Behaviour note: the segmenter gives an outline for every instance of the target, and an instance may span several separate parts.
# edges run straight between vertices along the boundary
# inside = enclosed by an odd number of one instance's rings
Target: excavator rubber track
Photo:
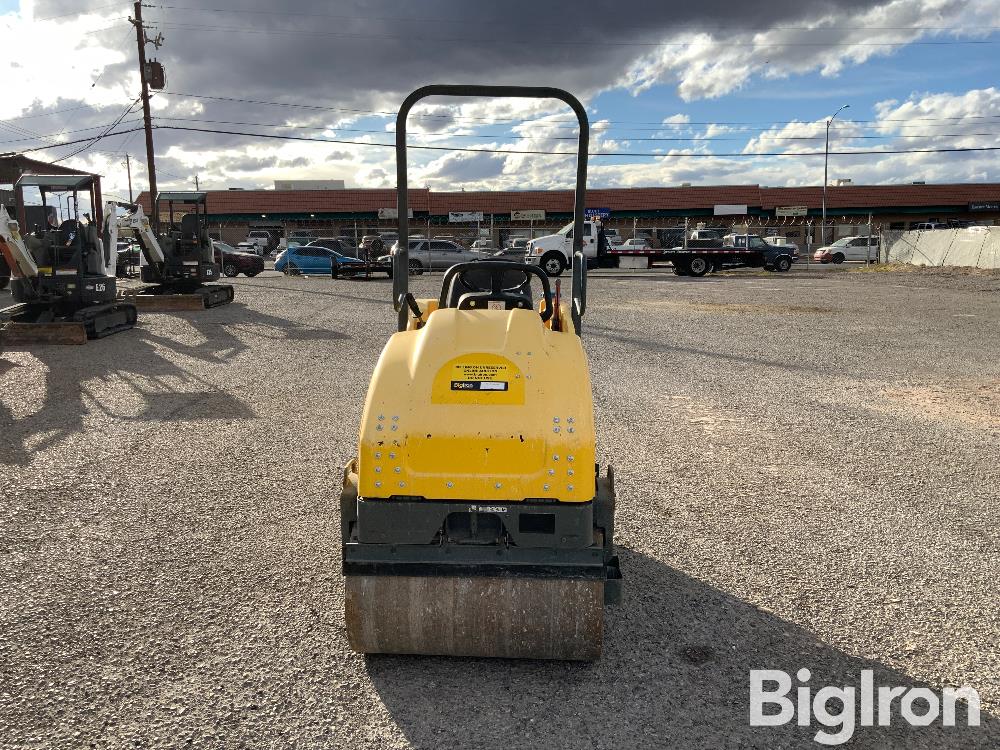
[[[199,287],[189,292],[179,293],[167,286],[155,286],[137,290],[130,290],[123,292],[123,298],[146,312],[173,312],[209,309],[231,303],[235,297],[235,290],[232,285],[212,284]]]
[[[115,302],[107,304],[91,306],[77,311],[73,317],[73,321],[84,326],[87,339],[100,339],[133,328],[137,322],[138,312],[135,305],[124,302]]]

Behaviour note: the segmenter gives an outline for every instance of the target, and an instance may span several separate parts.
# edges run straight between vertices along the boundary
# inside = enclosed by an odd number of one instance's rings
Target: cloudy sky
[[[826,117],[847,103],[831,129],[831,151],[869,153],[831,156],[831,178],[851,178],[856,183],[1000,181],[1000,150],[941,152],[940,149],[1000,148],[1000,2],[996,0],[772,0],[765,2],[649,0],[506,0],[502,3],[461,0],[289,0],[284,7],[261,0],[172,0],[143,8],[150,37],[163,34],[162,48],[147,47],[167,68],[167,88],[152,99],[160,188],[193,189],[196,174],[203,188],[271,187],[275,179],[339,178],[356,187],[394,186],[394,152],[378,145],[393,142],[394,109],[410,90],[428,83],[482,83],[562,86],[586,103],[592,124],[591,187],[755,183],[766,185],[819,184],[822,178],[823,152]],[[146,186],[144,138],[137,129],[141,112],[131,3],[58,0],[0,0],[0,70],[5,86],[0,102],[0,152],[33,149],[32,156],[102,173],[106,192],[126,197],[124,154],[132,155],[135,192]],[[412,147],[410,159],[412,184],[444,190],[569,187],[575,134],[571,112],[556,102],[430,100],[411,116]]]

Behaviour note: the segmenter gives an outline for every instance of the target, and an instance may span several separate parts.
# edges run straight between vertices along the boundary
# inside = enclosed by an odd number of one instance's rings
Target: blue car
[[[335,262],[341,270],[348,270],[351,265],[364,265],[360,259],[346,254],[341,250],[319,245],[292,246],[281,253],[275,261],[274,270],[288,274],[320,274],[329,275],[332,271],[332,266]]]

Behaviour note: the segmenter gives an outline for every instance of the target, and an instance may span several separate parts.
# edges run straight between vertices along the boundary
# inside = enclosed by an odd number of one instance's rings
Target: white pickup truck
[[[560,276],[566,268],[570,267],[573,247],[573,223],[571,222],[554,234],[533,239],[528,242],[525,262],[531,264],[540,266],[550,277]],[[584,223],[583,240],[583,253],[588,258],[596,258],[598,250],[597,235],[594,223],[588,220]]]

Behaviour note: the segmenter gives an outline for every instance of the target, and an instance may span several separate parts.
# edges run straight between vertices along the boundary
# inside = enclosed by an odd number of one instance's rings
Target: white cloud
[[[887,3],[862,11],[831,13],[805,21],[795,27],[781,27],[743,34],[729,32],[722,36],[705,33],[682,32],[663,39],[663,45],[634,62],[618,82],[636,95],[658,84],[676,85],[679,95],[687,101],[718,97],[737,91],[756,75],[776,79],[814,71],[833,77],[849,65],[858,65],[877,55],[889,55],[904,44],[933,37],[938,38],[953,34],[948,28],[961,27],[963,35],[987,35],[997,23],[996,3],[986,0],[892,0]]]
[[[4,82],[4,95],[0,100],[0,120],[14,117],[33,106],[51,106],[66,100],[82,100],[94,107],[117,105],[125,106],[139,95],[138,73],[126,79],[106,80],[102,77],[97,85],[92,87],[105,67],[125,61],[130,50],[134,56],[134,35],[131,47],[125,46],[122,35],[130,28],[122,19],[123,10],[106,10],[78,15],[68,21],[64,18],[47,21],[35,21],[29,5],[25,14],[11,13],[0,15],[0,36],[3,40],[3,55],[0,59],[0,77]]]

